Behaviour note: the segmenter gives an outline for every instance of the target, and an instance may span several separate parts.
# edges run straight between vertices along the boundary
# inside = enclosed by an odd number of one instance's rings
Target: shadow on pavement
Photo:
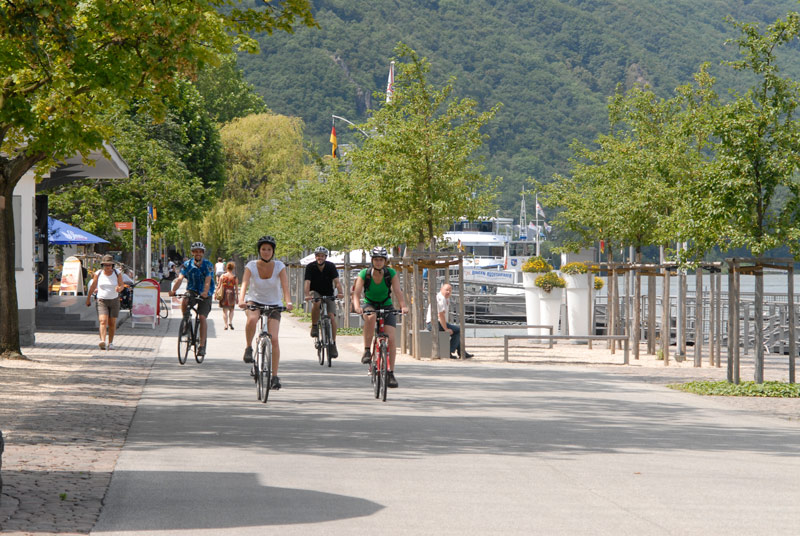
[[[101,533],[105,530],[124,531],[195,529],[219,529],[240,527],[314,523],[372,515],[384,507],[368,500],[341,495],[308,490],[275,487],[262,485],[255,474],[222,472],[223,473],[158,471],[145,472],[115,471],[112,495],[106,501],[125,501],[129,492],[138,499],[135,504],[128,503],[124,509],[113,509],[114,514],[103,514],[93,533]],[[193,497],[190,502],[180,497]],[[169,510],[163,505],[174,505]]]

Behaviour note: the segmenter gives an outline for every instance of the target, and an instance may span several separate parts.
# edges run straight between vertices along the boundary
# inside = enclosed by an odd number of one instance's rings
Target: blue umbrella
[[[108,241],[51,217],[48,217],[48,240],[50,244],[60,245],[77,244],[109,243]]]

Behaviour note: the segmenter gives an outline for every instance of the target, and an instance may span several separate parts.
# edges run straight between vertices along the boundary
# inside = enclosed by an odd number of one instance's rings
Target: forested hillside
[[[501,101],[503,107],[485,132],[491,136],[484,150],[488,173],[504,177],[500,206],[509,216],[518,214],[519,193],[526,176],[546,180],[555,172],[566,172],[571,140],[590,141],[607,126],[606,99],[620,83],[626,88],[644,81],[665,97],[678,85],[688,82],[702,61],[711,61],[721,95],[730,87],[744,87],[728,67],[720,66],[720,60],[735,60],[736,48],[724,42],[737,34],[724,17],[767,24],[799,7],[795,0],[518,0],[314,0],[314,10],[320,29],[299,29],[295,35],[262,36],[262,53],[239,58],[247,80],[263,95],[268,106],[277,113],[300,116],[306,123],[306,133],[320,153],[327,153],[332,113],[360,123],[371,109],[380,106],[371,93],[384,90],[393,47],[402,40],[433,63],[432,80],[439,84],[454,75],[457,94],[475,98],[484,110]],[[339,125],[339,143],[358,142],[357,136],[347,130]],[[796,56],[787,59],[789,73],[798,76],[800,63]]]

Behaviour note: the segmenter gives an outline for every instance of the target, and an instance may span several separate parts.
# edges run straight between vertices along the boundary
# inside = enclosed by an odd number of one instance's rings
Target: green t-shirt
[[[369,269],[364,269],[359,273],[359,277],[364,281],[365,290],[364,297],[369,303],[381,306],[391,306],[392,302],[390,298],[390,289],[387,283],[386,273],[393,280],[396,276],[396,271],[387,267],[385,270],[384,278],[377,284],[373,276],[368,289],[366,287],[366,276]]]

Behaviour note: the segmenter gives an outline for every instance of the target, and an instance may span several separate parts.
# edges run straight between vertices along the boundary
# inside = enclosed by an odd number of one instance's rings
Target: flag
[[[390,65],[389,73],[387,82],[386,97],[386,103],[391,103],[393,95],[394,89],[394,66],[395,62],[393,60]]]
[[[543,218],[545,218],[546,217],[544,212],[540,204],[537,201],[536,206],[536,210],[539,215]]]
[[[332,145],[332,153],[331,153],[333,158],[336,158],[336,154],[337,148],[338,147],[336,134],[335,125],[333,125],[330,137],[330,142]]]
[[[600,251],[601,253],[605,253],[605,242],[604,240],[600,240]]]
[[[547,232],[549,233],[552,231],[552,227],[545,222],[543,222],[544,227]]]

